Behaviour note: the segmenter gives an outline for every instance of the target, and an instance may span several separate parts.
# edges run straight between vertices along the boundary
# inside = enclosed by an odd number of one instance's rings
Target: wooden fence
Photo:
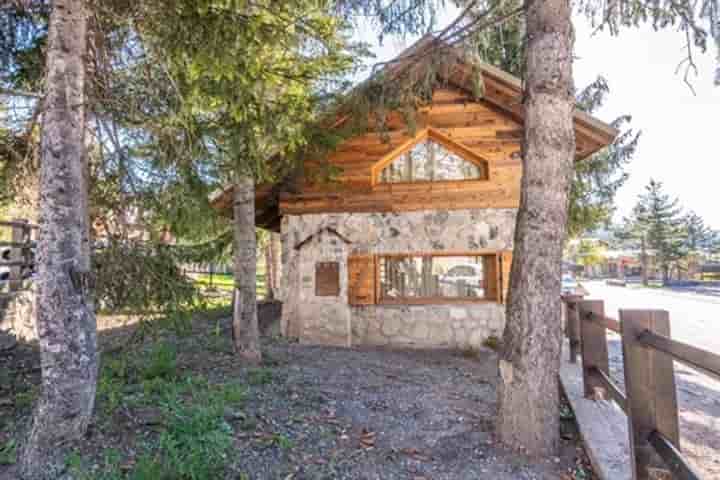
[[[0,292],[6,287],[10,293],[21,289],[24,280],[30,277],[34,271],[35,263],[36,232],[38,227],[24,220],[0,221],[0,229],[10,229],[10,241],[0,241],[0,251],[2,255],[0,259],[0,272],[4,273],[4,280],[0,280]]]
[[[586,300],[579,296],[565,296],[563,300],[566,317],[565,332],[569,342],[570,363],[577,363],[578,353],[581,357],[585,398],[614,400],[624,411],[628,418],[631,461],[634,480],[651,480],[654,470],[668,470],[675,480],[701,480],[680,452],[678,412],[673,361],[677,360],[720,379],[720,355],[671,339],[669,313],[662,310],[619,310],[619,320],[605,315],[604,304],[602,300]],[[607,329],[618,333],[622,340],[625,392],[610,378],[607,339]]]

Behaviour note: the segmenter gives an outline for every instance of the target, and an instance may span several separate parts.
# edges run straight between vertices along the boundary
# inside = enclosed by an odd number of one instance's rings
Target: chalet
[[[459,51],[448,48],[446,54],[458,57],[451,67],[437,72],[430,101],[419,108],[412,129],[400,112],[388,112],[383,130],[372,126],[342,142],[325,159],[340,172],[333,183],[313,183],[308,175],[291,191],[277,192],[277,187],[257,186],[258,223],[280,228],[283,246],[282,333],[305,343],[341,345],[384,345],[463,348],[480,346],[490,335],[500,335],[504,325],[504,308],[512,254],[516,213],[519,205],[522,168],[520,155],[524,115],[520,80],[494,67],[465,61]],[[574,116],[577,162],[610,144],[617,133],[612,127],[578,110]],[[433,39],[425,38],[398,58],[422,64],[421,49],[434,46]],[[213,200],[218,208],[230,208],[232,192],[227,190]],[[482,95],[475,94],[478,80],[482,83]],[[313,170],[315,162],[307,161],[304,170]],[[277,202],[269,201],[272,192],[279,194]],[[388,74],[388,81],[402,81]]]

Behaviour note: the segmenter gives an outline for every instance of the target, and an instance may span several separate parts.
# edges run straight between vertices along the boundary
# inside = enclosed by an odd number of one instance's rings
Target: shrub
[[[95,251],[93,255],[93,268],[96,281],[95,294],[100,308],[109,311],[127,311],[141,314],[151,312],[169,313],[183,310],[197,301],[199,293],[192,281],[186,277],[178,266],[181,262],[180,254],[172,246],[148,243],[111,241],[108,245]]]
[[[273,381],[273,374],[272,370],[265,368],[255,368],[248,371],[248,384],[256,386],[261,385],[268,384]]]
[[[168,343],[156,343],[149,353],[147,361],[141,365],[141,375],[143,379],[149,380],[155,378],[172,378],[176,376],[177,370],[177,353],[175,347]]]

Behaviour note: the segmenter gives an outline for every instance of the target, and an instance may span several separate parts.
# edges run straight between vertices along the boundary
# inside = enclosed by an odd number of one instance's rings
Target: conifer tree
[[[682,218],[678,200],[663,191],[662,183],[651,179],[645,188],[645,192],[639,196],[634,212],[635,220],[638,229],[644,233],[648,248],[654,251],[656,261],[662,272],[663,283],[667,283],[670,277],[671,267],[686,255]]]

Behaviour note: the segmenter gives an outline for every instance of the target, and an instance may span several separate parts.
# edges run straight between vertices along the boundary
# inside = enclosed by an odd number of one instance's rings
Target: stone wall
[[[512,250],[516,209],[474,209],[469,210],[439,210],[397,213],[359,213],[291,215],[284,217],[282,226],[283,254],[283,277],[281,297],[284,301],[282,331],[288,337],[299,338],[301,342],[341,345],[363,344],[466,348],[480,346],[489,335],[501,335],[504,324],[504,306],[493,302],[403,306],[376,305],[364,307],[350,306],[347,302],[347,256],[355,253],[464,252],[482,250]],[[321,261],[337,261],[340,265],[340,295],[336,297],[315,297],[314,264]]]

